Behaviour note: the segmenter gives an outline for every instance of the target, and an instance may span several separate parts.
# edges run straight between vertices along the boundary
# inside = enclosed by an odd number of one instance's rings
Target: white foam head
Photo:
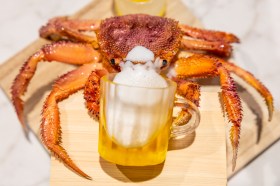
[[[142,46],[136,46],[130,51],[129,51],[126,57],[126,60],[129,61],[138,61],[142,62],[153,61],[154,59],[154,53],[150,50]]]
[[[167,83],[164,78],[159,75],[155,70],[152,62],[150,61],[144,64],[138,64],[134,65],[129,61],[125,62],[127,63],[121,64],[122,71],[115,76],[114,81],[116,83],[132,86],[143,87],[158,88],[162,88],[167,87]]]

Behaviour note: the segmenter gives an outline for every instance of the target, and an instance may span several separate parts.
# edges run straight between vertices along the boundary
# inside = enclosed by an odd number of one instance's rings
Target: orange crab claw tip
[[[80,169],[75,165],[73,166],[75,167],[70,167],[72,166],[68,167],[73,170],[77,173],[84,178],[89,179],[87,180],[92,180],[92,178]]]
[[[21,99],[15,96],[12,98],[16,113],[19,121],[21,125],[25,135],[28,140],[29,140],[29,134],[28,136],[29,130],[28,126],[25,122],[23,111],[23,104]]]
[[[93,179],[89,176],[87,174],[85,178],[89,180],[91,180]]]
[[[236,43],[240,43],[241,42],[239,38],[235,36],[234,42]]]
[[[26,137],[27,138],[29,138],[29,134],[28,136],[29,132],[29,129],[25,122],[24,123],[24,118],[22,114],[18,114],[18,118],[19,120],[23,130]]]
[[[270,123],[273,117],[273,113],[271,112],[269,114],[269,118],[268,120]]]
[[[23,101],[18,97],[13,95],[12,98],[12,102],[14,106],[18,119],[20,122],[23,128],[26,128],[26,125],[24,121],[23,106]]]
[[[79,169],[80,170],[76,171],[79,175],[89,180],[92,180],[92,178],[88,175]]]
[[[233,153],[232,160],[232,169],[231,169],[233,173],[234,171],[236,166],[237,154],[238,148],[236,147],[232,147],[232,155]]]
[[[240,133],[240,128],[239,124],[237,125],[235,125],[231,127],[230,132],[230,136],[232,147],[232,171],[234,171],[236,166],[236,164],[238,153],[238,149]]]
[[[237,150],[235,147],[233,150],[232,166],[232,171],[233,173],[236,167],[237,154]]]

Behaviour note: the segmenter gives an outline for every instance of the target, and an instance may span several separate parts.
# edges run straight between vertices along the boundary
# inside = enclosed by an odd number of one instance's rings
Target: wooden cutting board
[[[243,102],[244,112],[244,120],[242,124],[241,143],[240,142],[239,157],[236,172],[242,168],[276,141],[280,136],[280,112],[276,110],[272,122],[267,122],[267,111],[262,99],[254,90],[238,78],[236,80],[240,87],[240,94]],[[25,113],[26,119],[33,131],[38,134],[38,132],[40,121],[40,114],[42,106],[46,96],[50,90],[53,81],[60,75],[70,70],[75,68],[75,66],[53,62],[54,63],[46,63],[42,62],[38,66],[36,73],[29,86],[26,95],[24,96],[25,104]],[[48,41],[41,39],[37,39],[21,51],[0,66],[0,85],[10,98],[10,89],[12,82],[19,70],[25,60]],[[111,16],[113,13],[111,8],[112,4],[112,0],[95,0],[84,8],[72,16],[78,18],[93,18],[98,19]],[[201,23],[195,17],[190,10],[183,5],[180,0],[169,1],[168,2],[167,16],[177,19],[182,23],[200,27]],[[228,145],[227,156],[228,178],[234,174],[231,170],[231,150],[229,142]],[[212,81],[203,82],[203,84],[212,85],[202,90],[205,92],[211,91],[215,92],[219,91],[218,85]]]

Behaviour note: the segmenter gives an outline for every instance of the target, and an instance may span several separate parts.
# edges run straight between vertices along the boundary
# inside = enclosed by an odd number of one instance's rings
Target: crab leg
[[[267,106],[268,108],[269,117],[269,121],[271,121],[273,114],[274,107],[273,104],[273,99],[272,95],[266,87],[257,79],[249,72],[239,67],[232,63],[223,61],[224,60],[220,60],[220,61],[227,70],[234,73],[238,76],[244,80],[257,90],[264,98]]]
[[[199,106],[200,92],[200,88],[199,84],[185,80],[181,79],[177,79],[176,78],[172,79],[177,83],[177,91],[176,93],[181,96],[192,102],[197,106]],[[177,126],[182,125],[186,123],[190,120],[192,116],[190,112],[188,110],[184,110],[182,109],[178,115],[173,121],[173,124]]]
[[[64,37],[67,37],[68,39],[72,39],[85,42],[90,43],[96,42],[96,38],[93,36],[91,36],[81,33],[81,31],[95,31],[99,29],[100,21],[94,20],[82,20],[68,19],[68,17],[55,17],[48,22],[46,26],[42,26],[40,30],[40,37],[49,39],[48,38],[52,40],[58,40]]]
[[[220,81],[222,92],[222,97],[225,108],[228,118],[233,125],[230,130],[230,138],[233,150],[233,157],[232,162],[233,166],[232,168],[234,171],[236,164],[237,154],[239,142],[241,121],[242,121],[242,109],[241,102],[236,90],[235,84],[228,71],[219,61],[219,59],[212,57],[204,55],[199,54],[195,54],[187,58],[180,58],[175,64],[175,70],[178,78],[182,77],[183,78],[200,78],[209,77],[220,76]]]
[[[207,41],[199,40],[185,39],[186,38],[182,39],[181,44],[182,47],[187,50],[198,50],[207,51],[207,52],[222,56],[227,57],[228,57],[231,55],[232,49],[231,45],[227,43],[224,43],[220,41]]]
[[[87,81],[84,90],[84,98],[86,101],[86,105],[90,113],[98,119],[99,117],[99,109],[100,91],[100,78],[105,75],[109,73],[108,72],[106,69],[102,69],[100,70],[96,70],[92,72]]]
[[[197,106],[199,106],[200,92],[200,86],[199,84],[195,82],[189,81],[182,79],[178,79],[174,78],[173,80],[177,83],[177,91],[176,93],[181,96],[189,100],[195,104]]]
[[[208,41],[219,41],[223,43],[239,43],[239,38],[233,34],[219,31],[208,30],[192,27],[191,27],[187,25],[179,25],[184,35],[194,38],[203,40]]]
[[[58,106],[58,102],[66,98],[70,95],[81,89],[85,86],[87,80],[92,71],[99,68],[100,69],[102,68],[101,64],[85,64],[77,69],[70,72],[58,78],[53,86],[53,88],[46,100],[42,111],[41,134],[42,141],[49,150],[61,161],[75,172],[84,177],[88,179],[92,179],[90,177],[78,168],[76,164],[72,161],[65,149],[60,145],[61,141],[61,130],[60,123]]]
[[[27,132],[27,128],[24,122],[23,111],[23,102],[21,97],[25,92],[29,83],[35,72],[37,67],[38,62],[46,60],[47,61],[59,61],[70,64],[83,64],[93,62],[98,62],[100,58],[100,54],[92,48],[90,44],[78,44],[67,42],[59,42],[51,44],[45,45],[37,52],[30,57],[24,64],[20,70],[19,74],[16,77],[11,88],[12,100],[13,104],[14,104],[17,115],[26,133]]]

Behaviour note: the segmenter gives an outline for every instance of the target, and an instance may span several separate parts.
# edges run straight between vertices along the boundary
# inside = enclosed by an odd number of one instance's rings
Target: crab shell
[[[124,59],[130,50],[139,45],[149,49],[154,53],[155,57],[169,61],[173,58],[178,51],[182,37],[182,34],[177,21],[173,20],[173,19],[147,15],[141,14],[132,15],[120,16],[108,18],[102,21],[100,25],[100,29],[98,33],[97,32],[97,37],[102,54],[109,60],[114,59]]]

